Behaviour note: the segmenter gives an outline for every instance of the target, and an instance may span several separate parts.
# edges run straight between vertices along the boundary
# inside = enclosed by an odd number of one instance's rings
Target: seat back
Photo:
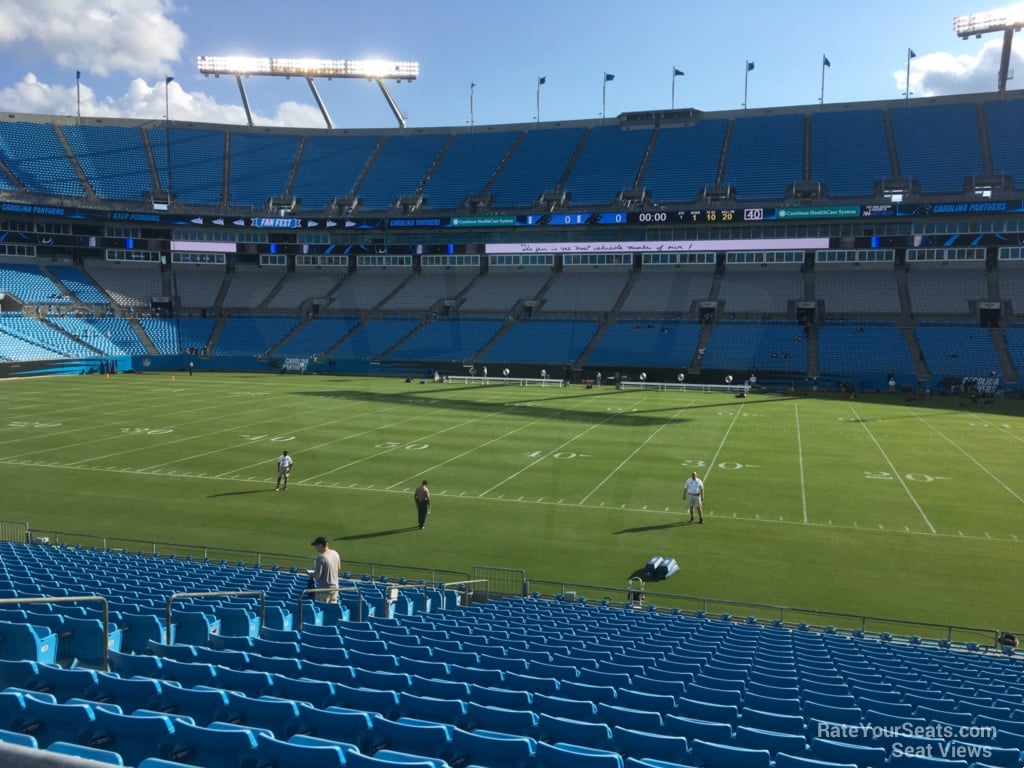
[[[28,624],[0,621],[0,659],[13,660],[29,660],[44,663],[56,663],[58,647],[58,636],[49,629]]]

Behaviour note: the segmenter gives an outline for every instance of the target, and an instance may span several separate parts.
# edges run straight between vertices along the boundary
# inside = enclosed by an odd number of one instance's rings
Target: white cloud
[[[163,77],[151,84],[142,78],[133,78],[124,94],[118,97],[98,98],[95,92],[87,83],[88,78],[83,78],[80,87],[82,117],[124,118],[162,120],[165,115],[165,100],[172,120],[176,122],[195,122],[246,125],[244,108],[239,104],[220,104],[207,93],[186,91],[176,80],[166,86]],[[53,85],[41,82],[35,74],[29,73],[15,85],[0,89],[0,109],[11,112],[72,116],[78,111],[78,92],[75,85]],[[324,123],[318,108],[286,100],[278,105],[273,115],[254,114],[254,122],[260,126],[324,127]]]
[[[0,47],[29,45],[45,53],[60,66],[104,76],[116,71],[148,75],[168,72],[172,62],[179,61],[186,40],[184,31],[168,16],[173,7],[171,0],[3,0],[0,4],[3,22],[0,26]]]
[[[1002,39],[989,41],[975,54],[956,55],[944,52],[930,53],[911,59],[910,78],[912,96],[924,97],[996,91],[1002,47]],[[1024,57],[1015,50],[1011,52],[1010,66],[1011,74],[1015,67],[1024,72]],[[892,73],[897,87],[903,93],[906,74],[905,70]]]

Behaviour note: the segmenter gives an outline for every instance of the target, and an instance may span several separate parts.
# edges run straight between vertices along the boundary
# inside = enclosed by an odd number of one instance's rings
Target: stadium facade
[[[1019,141],[1024,97],[1020,92],[708,113],[692,109],[620,114],[616,119],[430,129],[316,130],[7,114],[0,123],[0,374],[185,368],[190,358],[208,369],[418,373],[436,368],[454,374],[486,365],[520,375],[621,376],[717,381],[727,374],[785,386],[885,387],[1015,389],[1024,363],[1024,158]]]

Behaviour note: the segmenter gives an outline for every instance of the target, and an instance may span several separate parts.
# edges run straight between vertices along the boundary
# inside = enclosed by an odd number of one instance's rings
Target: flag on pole
[[[604,81],[607,82],[614,80],[615,76],[614,74],[606,73],[604,75]]]
[[[540,76],[542,77],[538,77],[538,86],[544,85],[546,82],[546,76]]]
[[[673,77],[682,76],[684,76],[685,73],[681,70],[677,68],[673,68]]]
[[[81,72],[80,70],[76,70],[76,80],[80,80],[81,78]]]
[[[748,72],[754,70],[756,64],[752,61],[748,61],[746,64],[746,69]]]
[[[913,49],[908,48],[908,58],[915,58],[917,54],[912,50]]]
[[[828,55],[823,55],[823,65],[830,68],[831,67],[831,63],[827,56]]]

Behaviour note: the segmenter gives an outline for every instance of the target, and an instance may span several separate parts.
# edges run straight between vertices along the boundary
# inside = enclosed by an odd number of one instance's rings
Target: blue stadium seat
[[[514,735],[536,737],[538,728],[538,716],[529,710],[509,709],[491,705],[485,705],[472,701],[467,704],[467,713],[474,730],[479,729],[495,731]]]
[[[51,744],[46,748],[47,752],[59,754],[92,762],[120,766],[125,766],[124,760],[121,755],[115,752],[94,747],[59,741]]]
[[[399,701],[401,716],[440,723],[455,726],[465,726],[468,722],[467,706],[465,701],[456,699],[440,699],[415,695],[407,691],[399,691]]]
[[[346,763],[349,768],[446,768],[447,764],[444,760],[417,755],[413,755],[393,750],[384,749],[371,756],[365,755],[357,752],[348,754],[346,758]]]
[[[132,712],[138,709],[153,709],[159,705],[161,690],[161,685],[159,681],[148,677],[131,677],[125,678],[115,674],[97,671],[97,684],[100,700],[109,701],[117,705],[125,712]]]
[[[780,751],[795,756],[804,756],[808,750],[808,746],[804,734],[788,733],[766,730],[745,725],[741,725],[736,728],[735,737],[735,745],[752,749],[767,749],[773,756]]]
[[[189,645],[209,645],[211,636],[219,634],[221,626],[220,620],[210,614],[201,611],[174,609],[172,613],[172,620],[177,626],[177,633],[176,642]]]
[[[539,768],[623,768],[624,764],[621,756],[613,751],[573,744],[537,742],[537,748],[535,765]]]
[[[65,626],[70,635],[68,642],[69,654],[80,663],[95,667],[106,667],[105,650],[121,651],[122,631],[111,623],[105,634],[102,621],[97,619],[66,616]]]
[[[119,753],[128,765],[137,765],[147,757],[165,757],[164,749],[170,750],[170,738],[174,730],[171,719],[165,716],[148,716],[132,714],[119,714],[104,710],[96,709],[95,714],[99,735],[90,744]]]
[[[810,741],[811,755],[823,761],[856,765],[860,768],[878,768],[887,762],[887,754],[885,749],[881,747],[850,743],[841,740],[813,737]]]
[[[260,620],[258,615],[252,611],[239,607],[219,606],[215,614],[220,621],[219,636],[237,636],[255,638],[259,637],[260,627]]]
[[[153,640],[160,643],[167,643],[166,620],[151,614],[121,612],[121,628],[123,633],[122,637],[121,650],[132,653],[146,653],[148,648],[148,641]],[[169,643],[174,643],[176,638],[176,627],[172,623]]]
[[[466,760],[468,764],[482,768],[528,768],[533,762],[536,752],[536,741],[529,737],[512,735],[481,729],[470,731],[454,728],[451,733],[453,747],[460,760]]]
[[[620,726],[615,726],[612,731],[613,735],[614,750],[626,757],[659,759],[677,763],[684,763],[689,752],[688,744],[685,737],[676,736],[631,729]]]
[[[57,701],[64,701],[70,698],[94,699],[100,695],[97,672],[91,669],[77,668],[66,669],[57,665],[39,664],[38,669],[38,674],[31,684],[31,689],[53,694]]]
[[[34,696],[26,696],[24,700],[25,708],[25,725],[18,729],[33,736],[42,748],[56,741],[66,741],[74,743],[88,743],[97,733],[96,716],[92,707],[81,704],[65,704],[53,703]]]
[[[780,753],[775,756],[773,764],[775,768],[851,768],[852,764],[848,764],[828,762],[804,755],[798,756],[791,755],[784,753]]]
[[[108,663],[111,671],[123,677],[129,677],[138,676],[158,678],[162,678],[162,661],[159,656],[145,655],[139,655],[128,653],[120,653],[112,651],[108,653]]]
[[[47,629],[27,624],[0,621],[0,659],[13,660],[29,660],[51,664],[56,663],[58,646],[58,640],[57,635]]]
[[[553,716],[588,722],[598,722],[598,709],[593,701],[567,698],[538,693],[533,693],[532,698],[532,708],[538,714],[542,713]]]
[[[439,724],[432,724],[420,721],[411,721],[404,717],[397,720],[389,720],[378,716],[373,723],[374,731],[384,743],[386,749],[443,759],[450,757],[453,753],[451,727]]]
[[[209,688],[186,688],[170,683],[161,686],[160,711],[171,714],[182,714],[193,718],[197,724],[204,726],[218,720],[225,721],[230,719],[231,711],[225,691]]]
[[[695,739],[701,739],[714,742],[728,742],[734,737],[731,725],[723,722],[699,719],[682,716],[666,715],[663,719],[665,733],[673,735],[685,737],[691,742]]]
[[[163,659],[161,669],[162,679],[166,681],[173,681],[183,686],[216,685],[216,668],[208,663],[178,661],[174,659]]]
[[[383,742],[380,736],[374,730],[374,715],[365,711],[348,709],[331,705],[324,709],[302,704],[299,708],[299,716],[307,735],[327,740],[355,744],[359,750],[369,753],[380,747]]]
[[[663,714],[671,714],[676,712],[677,708],[676,699],[673,695],[639,691],[632,689],[620,689],[614,703],[618,706],[639,710],[657,712]],[[634,678],[634,688],[636,679]]]
[[[539,713],[537,717],[539,730],[542,739],[548,743],[561,742],[580,745],[600,749],[607,749],[612,747],[612,731],[606,723],[588,722]]]
[[[752,749],[724,744],[718,744],[696,739],[691,744],[691,748],[696,765],[714,768],[770,768],[771,762],[771,757],[768,749]]]
[[[174,721],[173,746],[165,756],[175,762],[185,762],[210,768],[236,768],[241,764],[254,761],[257,755],[257,744],[255,735],[249,730],[212,728]]]
[[[346,749],[343,745],[322,740],[298,741],[279,741],[260,733],[256,735],[257,753],[256,766],[272,766],[276,768],[344,768],[346,764],[345,753],[355,749]]]
[[[598,705],[599,714],[602,720],[612,726],[618,725],[627,728],[652,732],[661,732],[663,728],[663,719],[661,713],[654,711],[642,710],[621,706],[602,703]]]
[[[616,703],[618,699],[618,690],[610,685],[596,685],[569,680],[560,682],[558,695],[563,697],[589,701],[596,703]]]

